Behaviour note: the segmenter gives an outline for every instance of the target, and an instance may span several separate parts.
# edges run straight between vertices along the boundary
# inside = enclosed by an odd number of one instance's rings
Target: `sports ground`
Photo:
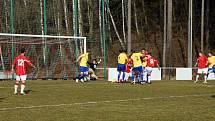
[[[191,81],[158,81],[154,82],[150,85],[132,85],[128,83],[122,84],[113,83],[105,81],[93,81],[85,83],[75,83],[75,81],[61,80],[37,80],[33,81],[28,81],[26,90],[30,93],[26,95],[13,95],[13,89],[14,81],[0,81],[0,120],[3,121],[215,121],[215,81],[210,81],[207,85],[200,82],[196,84]]]

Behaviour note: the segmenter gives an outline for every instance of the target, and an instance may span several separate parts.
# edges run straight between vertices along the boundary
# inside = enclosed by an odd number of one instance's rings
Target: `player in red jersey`
[[[129,57],[128,60],[125,65],[125,76],[124,81],[127,82],[131,74],[131,67],[132,61]]]
[[[207,68],[208,60],[206,56],[201,52],[200,51],[199,56],[197,59],[197,63],[196,61],[195,67],[199,66],[198,67],[198,69],[196,79],[194,82],[196,83],[198,81],[199,75],[204,74],[204,83],[207,83],[207,73],[208,69]]]
[[[26,80],[27,77],[26,72],[26,67],[29,66],[34,67],[35,69],[35,67],[30,61],[26,56],[25,58],[25,54],[26,52],[24,48],[20,50],[21,54],[14,59],[12,66],[12,72],[14,72],[14,66],[16,71],[15,74],[16,72],[16,82],[14,88],[15,89],[14,94],[15,94],[19,93],[17,91],[19,84],[20,80],[21,82],[21,89],[20,94],[24,95],[25,94],[24,91]]]
[[[160,68],[158,62],[151,54],[152,53],[148,53],[147,58],[146,71],[147,79],[147,83],[151,84],[151,78],[152,68],[155,66],[157,66],[160,71]]]

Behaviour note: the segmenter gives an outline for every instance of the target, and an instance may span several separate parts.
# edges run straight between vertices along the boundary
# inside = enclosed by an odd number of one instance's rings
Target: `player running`
[[[127,56],[125,52],[125,50],[121,50],[119,51],[120,53],[118,57],[118,64],[117,68],[118,74],[118,83],[121,82],[125,81],[124,80],[125,74],[125,65],[127,60]]]
[[[208,57],[209,55],[208,60],[208,65],[209,63],[208,67],[208,71],[207,78],[210,73],[214,73],[214,78],[215,76],[215,56],[213,55],[211,54],[213,53],[208,53]]]
[[[207,66],[208,60],[206,56],[202,54],[204,53],[200,52],[199,55],[198,59],[197,57],[197,63],[196,61],[195,67],[199,66],[198,67],[198,72],[197,70],[196,81],[195,79],[194,83],[197,83],[199,76],[199,75],[204,74],[204,82],[202,83],[207,83],[207,70],[208,72]]]
[[[89,79],[88,76],[88,70],[87,63],[89,55],[89,53],[83,53],[85,54],[81,54],[78,58],[76,62],[81,62],[79,63],[80,67],[80,74],[78,78],[76,78],[76,79],[77,84],[79,80],[82,82],[87,81]]]
[[[35,67],[30,61],[26,56],[25,58],[26,50],[24,48],[20,50],[21,54],[14,59],[12,66],[12,72],[14,72],[14,66],[16,71],[15,74],[16,72],[16,82],[14,86],[14,93],[15,95],[18,94],[18,90],[17,92],[19,85],[20,80],[21,82],[21,89],[20,93],[21,95],[25,95],[24,91],[26,83],[27,74],[26,73],[26,68],[27,66],[31,66],[31,67],[35,68]]]
[[[142,78],[143,76],[143,71],[141,59],[142,54],[139,52],[134,52],[131,57],[133,65],[132,74],[132,80],[133,80],[132,84],[135,84],[137,81],[141,83],[142,85],[144,83]]]
[[[157,60],[150,54],[152,53],[148,53],[147,58],[146,71],[147,81],[145,81],[149,84],[151,84],[151,78],[152,68],[156,65],[160,71],[160,67]]]

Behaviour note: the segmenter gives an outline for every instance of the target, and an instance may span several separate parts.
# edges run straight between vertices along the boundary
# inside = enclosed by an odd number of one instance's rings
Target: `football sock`
[[[198,81],[199,75],[197,75],[196,78],[196,83]]]
[[[123,80],[124,78],[124,72],[122,72],[121,71],[119,80]]]
[[[18,88],[18,84],[15,84],[14,87],[14,93],[17,93]]]
[[[207,82],[207,75],[204,75],[204,81]]]
[[[148,83],[152,82],[151,81],[151,76],[148,76]]]
[[[125,72],[123,72],[122,76],[122,80],[125,80]]]
[[[118,82],[120,80],[121,72],[119,70],[118,75]]]
[[[21,93],[24,93],[25,85],[23,82],[21,85]]]
[[[135,76],[132,72],[132,79],[134,82]]]
[[[143,73],[140,75],[141,77],[140,79],[142,83],[144,80],[144,74]]]

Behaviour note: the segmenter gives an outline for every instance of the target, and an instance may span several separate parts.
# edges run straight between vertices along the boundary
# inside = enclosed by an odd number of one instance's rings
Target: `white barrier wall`
[[[118,68],[108,68],[108,81],[117,81],[118,74],[117,69]],[[161,80],[161,71],[157,68],[153,68],[153,69],[151,77],[152,80]]]
[[[208,76],[208,80],[215,80],[215,74],[214,73],[210,73]]]
[[[192,68],[176,68],[176,80],[192,80]]]
[[[11,79],[12,77],[12,73],[8,73],[0,72],[0,79]]]

